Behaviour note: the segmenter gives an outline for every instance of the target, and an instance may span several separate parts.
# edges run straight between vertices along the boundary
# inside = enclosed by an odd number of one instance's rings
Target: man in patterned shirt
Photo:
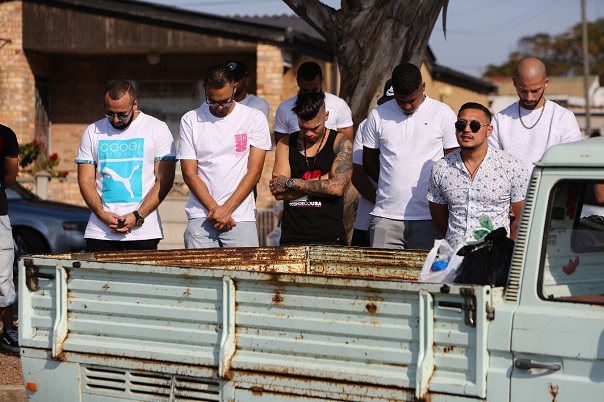
[[[494,147],[489,147],[487,139],[492,134],[491,112],[481,104],[470,102],[461,106],[455,126],[457,140],[461,148],[449,154],[435,163],[432,169],[427,197],[429,202],[431,216],[436,227],[444,234],[447,241],[453,246],[473,240],[473,230],[480,227],[479,219],[483,214],[490,218],[495,228],[504,227],[513,240],[517,234],[518,219],[510,223],[509,214],[510,206],[516,217],[520,215],[529,181],[530,173],[521,161],[506,152]]]

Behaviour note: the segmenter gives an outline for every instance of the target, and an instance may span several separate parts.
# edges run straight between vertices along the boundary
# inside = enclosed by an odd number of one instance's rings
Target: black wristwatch
[[[135,210],[132,212],[136,219],[136,226],[142,226],[144,223],[144,219],[139,213],[137,210]]]
[[[292,178],[288,178],[285,183],[285,185],[288,189],[289,188],[293,189],[295,185],[294,179]]]

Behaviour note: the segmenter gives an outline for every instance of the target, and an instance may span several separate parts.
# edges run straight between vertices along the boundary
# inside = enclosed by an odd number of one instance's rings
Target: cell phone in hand
[[[125,218],[118,218],[118,224],[124,224],[126,220]]]

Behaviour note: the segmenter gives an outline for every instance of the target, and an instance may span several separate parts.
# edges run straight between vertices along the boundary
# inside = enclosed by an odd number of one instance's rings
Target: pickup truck
[[[33,401],[373,401],[604,401],[604,228],[602,207],[587,204],[589,191],[604,181],[604,139],[593,139],[552,147],[534,169],[521,218],[506,287],[460,284],[419,283],[417,279],[427,252],[318,246],[142,252],[32,255],[20,259],[19,300],[21,358],[27,395]]]

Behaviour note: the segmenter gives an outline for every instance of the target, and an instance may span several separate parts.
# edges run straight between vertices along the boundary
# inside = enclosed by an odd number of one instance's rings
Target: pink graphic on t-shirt
[[[243,133],[235,135],[236,151],[238,153],[242,153],[247,151],[247,133]]]

